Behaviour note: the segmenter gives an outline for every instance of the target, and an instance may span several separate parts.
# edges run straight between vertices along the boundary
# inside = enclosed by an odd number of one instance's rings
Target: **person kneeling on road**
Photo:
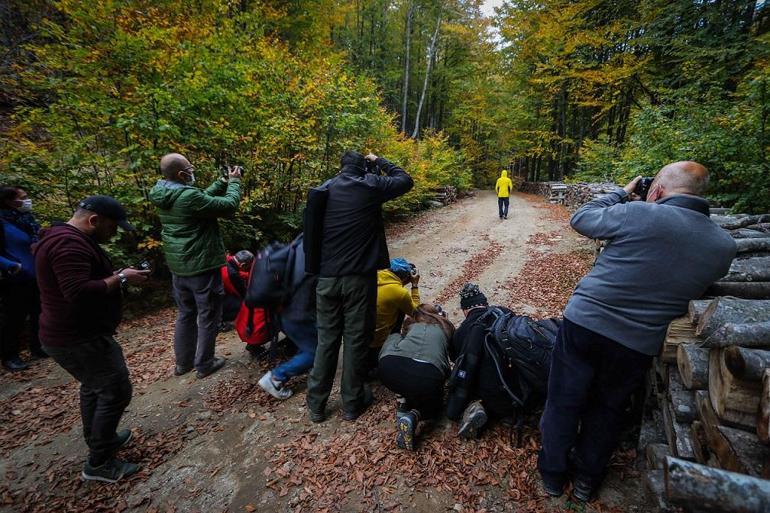
[[[432,421],[438,419],[442,412],[444,384],[449,372],[449,363],[447,353],[447,346],[455,331],[453,326],[440,306],[422,304],[417,307],[411,317],[407,317],[404,323],[403,335],[399,333],[390,334],[382,347],[379,357],[379,372],[382,383],[397,395],[397,447],[413,451],[416,431],[420,421]]]
[[[242,250],[233,255],[226,255],[226,264],[220,269],[222,278],[225,295],[223,303],[222,317],[222,321],[220,325],[220,331],[225,331],[232,328],[233,323],[241,309],[246,293],[246,287],[248,283],[250,270],[254,259],[254,254],[247,250]]]
[[[40,241],[34,248],[36,273],[41,294],[40,339],[46,353],[80,383],[80,405],[84,437],[89,449],[89,456],[81,475],[83,479],[114,482],[138,472],[138,465],[115,458],[116,452],[130,441],[131,430],[115,431],[132,396],[132,387],[122,349],[113,337],[121,318],[122,289],[129,284],[140,284],[146,281],[150,272],[127,268],[114,272],[109,258],[100,246],[116,235],[118,225],[126,230],[133,230],[120,203],[109,196],[91,196],[80,202],[78,209],[67,223],[55,223],[49,230],[44,230]]]
[[[267,393],[278,399],[287,399],[292,396],[293,391],[285,385],[290,378],[303,374],[312,368],[318,341],[318,333],[316,325],[316,290],[318,282],[318,275],[305,274],[304,250],[301,242],[296,249],[296,255],[290,281],[296,283],[287,301],[279,310],[276,315],[277,326],[297,348],[297,353],[290,359],[263,375],[258,384]]]
[[[370,348],[369,369],[376,369],[380,350],[387,337],[392,333],[400,333],[404,317],[411,315],[420,303],[420,298],[418,286],[420,278],[415,266],[402,258],[391,259],[389,268],[378,271],[377,306],[376,323],[374,339]],[[406,289],[406,285],[411,283],[411,292]]]

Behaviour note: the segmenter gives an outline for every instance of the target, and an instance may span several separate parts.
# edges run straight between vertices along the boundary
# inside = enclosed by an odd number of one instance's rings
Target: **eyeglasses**
[[[192,165],[190,165],[182,169],[182,172],[191,172],[195,170],[195,167]]]

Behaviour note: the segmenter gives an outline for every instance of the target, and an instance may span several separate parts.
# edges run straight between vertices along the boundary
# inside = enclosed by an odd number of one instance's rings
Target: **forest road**
[[[77,405],[77,383],[51,360],[36,361],[28,373],[0,373],[0,494],[0,511],[25,513],[114,511],[167,512],[401,511],[406,512],[473,511],[575,511],[569,498],[551,499],[541,496],[535,464],[539,441],[535,416],[531,416],[516,443],[511,429],[495,423],[477,442],[458,439],[456,424],[443,419],[420,438],[417,452],[398,451],[394,443],[394,395],[376,381],[371,384],[376,403],[354,423],[342,421],[338,380],[327,406],[328,420],[321,424],[310,424],[305,407],[305,377],[292,380],[295,395],[282,403],[266,395],[255,383],[277,362],[273,359],[252,360],[233,331],[219,335],[216,353],[229,358],[226,367],[202,381],[192,373],[174,378],[172,341],[175,310],[172,306],[122,324],[117,337],[125,352],[135,392],[120,426],[133,429],[134,439],[119,455],[142,466],[139,474],[117,485],[82,483],[79,475],[86,452]],[[405,257],[420,267],[422,300],[446,304],[456,323],[461,317],[457,294],[465,281],[478,282],[491,302],[526,310],[530,305],[519,303],[504,286],[522,272],[527,282],[539,280],[540,267],[532,265],[532,258],[557,256],[555,267],[568,266],[570,255],[585,254],[590,244],[567,227],[568,212],[535,196],[513,194],[507,221],[498,219],[496,197],[491,191],[480,191],[474,196],[387,227],[392,257]],[[579,511],[646,512],[640,479],[628,473],[633,457],[619,460],[597,502]],[[563,303],[574,283],[570,283],[557,302]]]

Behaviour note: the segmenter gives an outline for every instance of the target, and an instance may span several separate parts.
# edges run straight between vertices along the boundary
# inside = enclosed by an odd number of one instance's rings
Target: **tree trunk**
[[[727,274],[722,280],[729,282],[765,282],[770,281],[770,257],[753,257],[755,258],[737,259],[733,261]],[[764,240],[762,239],[744,239],[749,241],[756,240]]]
[[[702,422],[700,420],[696,420],[691,424],[690,431],[691,437],[694,455],[695,455],[695,461],[702,464],[707,464],[709,453],[707,446],[705,433]]]
[[[763,377],[759,411],[757,418],[757,434],[760,440],[761,441],[766,444],[770,444],[770,369],[766,369]]]
[[[765,513],[770,510],[770,481],[759,479],[741,474],[717,469],[667,456],[664,477],[666,498],[674,504],[682,506],[688,511],[695,511],[707,513]]]
[[[671,455],[670,447],[666,444],[658,443],[652,443],[647,445],[645,452],[648,469],[663,469],[666,457]]]
[[[756,238],[761,239],[770,237],[770,233],[746,228],[740,228],[742,229],[730,230],[730,234],[736,241],[746,239],[752,239]]]
[[[738,380],[726,367],[724,359],[724,349],[713,349],[710,354],[709,371],[709,385],[708,392],[712,407],[721,420],[741,428],[754,430],[756,423],[756,413],[759,405],[760,383]]]
[[[689,302],[688,312],[688,316],[690,321],[692,325],[697,325],[702,315],[708,307],[713,300],[693,300]]]
[[[711,303],[701,317],[696,330],[696,335],[705,338],[709,336],[726,323],[746,323],[761,322],[770,320],[770,300],[752,300],[738,299],[726,297],[719,297]]]
[[[676,421],[672,405],[665,399],[661,405],[664,423],[664,429],[668,443],[675,455],[681,458],[690,460],[694,460],[695,456],[693,450],[688,427]]]
[[[762,214],[760,215],[732,216],[711,216],[711,219],[721,227],[726,230],[733,230],[742,228],[757,224],[770,222],[770,214]]]
[[[410,76],[410,66],[412,25],[414,12],[414,4],[412,0],[408,2],[405,36],[405,62],[402,103],[401,120],[401,132],[406,133],[408,99]]]
[[[765,237],[763,238],[748,238],[738,239],[735,241],[738,249],[738,254],[753,252],[770,252],[770,237]]]
[[[439,12],[435,28],[428,51],[426,71],[421,94],[415,118],[415,126],[412,135],[412,139],[417,139],[419,136],[420,121],[421,113],[424,103],[432,65],[436,49],[436,44],[439,32],[441,21],[441,13]]]
[[[732,346],[725,349],[724,357],[727,368],[736,377],[743,380],[761,382],[766,369],[770,368],[770,350],[748,349],[736,346]]]
[[[731,296],[746,299],[770,299],[770,281],[752,282],[739,282],[717,281],[706,291],[706,295],[715,296]]]
[[[706,339],[703,346],[710,347],[724,347],[735,345],[746,347],[765,347],[770,345],[770,321],[750,323],[726,323]]]
[[[680,344],[677,350],[677,365],[683,384],[687,389],[696,390],[704,389],[708,388],[709,350],[692,344]]]
[[[675,363],[677,358],[677,348],[683,344],[696,344],[701,342],[695,335],[695,331],[694,327],[690,321],[688,315],[674,320],[669,324],[660,359],[666,363]]]

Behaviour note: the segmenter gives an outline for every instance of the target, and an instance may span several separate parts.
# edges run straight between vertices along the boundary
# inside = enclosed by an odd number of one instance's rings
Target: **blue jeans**
[[[300,322],[283,319],[279,319],[279,324],[281,329],[286,335],[298,348],[298,352],[290,359],[277,366],[272,372],[274,378],[278,381],[284,382],[290,378],[304,373],[311,369],[313,365],[317,343],[317,329],[315,323],[311,321],[306,321]]]
[[[498,199],[499,217],[503,217],[508,215],[509,202],[509,198],[507,197],[499,197]]]
[[[573,470],[596,486],[600,483],[616,445],[626,406],[633,392],[643,384],[645,375],[651,364],[652,356],[637,352],[599,334],[571,322],[566,317],[558,333],[552,356],[546,404],[540,423],[542,435],[542,448],[539,453],[538,466],[543,479],[554,484],[563,483],[568,469],[568,456],[571,449],[575,448]]]

